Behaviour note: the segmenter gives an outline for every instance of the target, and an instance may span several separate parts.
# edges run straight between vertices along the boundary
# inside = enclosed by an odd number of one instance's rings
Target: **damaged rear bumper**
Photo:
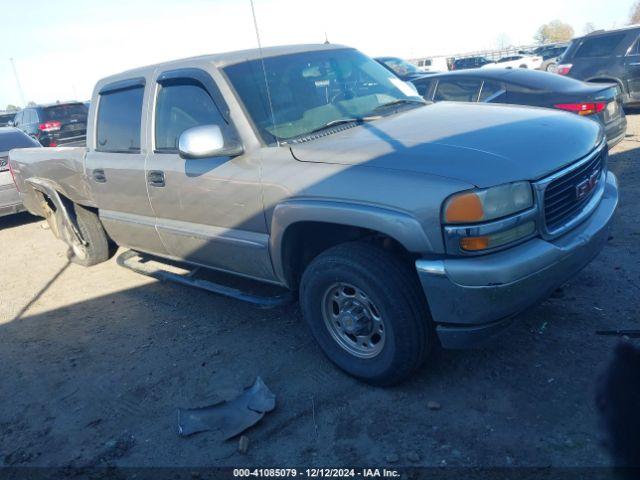
[[[472,258],[452,258],[437,260],[416,260],[416,268],[427,299],[440,341],[445,348],[468,348],[486,343],[511,324],[514,315],[539,302],[585,267],[602,249],[608,237],[609,226],[618,202],[617,180],[612,173],[608,173],[605,191],[600,204],[593,214],[575,229],[552,241],[536,238],[516,247],[498,253]]]

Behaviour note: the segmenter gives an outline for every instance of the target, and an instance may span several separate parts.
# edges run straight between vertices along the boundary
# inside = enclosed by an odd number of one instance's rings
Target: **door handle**
[[[107,180],[105,173],[103,169],[95,169],[92,171],[92,175],[95,182],[100,183],[105,183]]]
[[[165,187],[165,177],[163,171],[157,171],[151,170],[147,174],[148,183],[153,186],[158,187]]]

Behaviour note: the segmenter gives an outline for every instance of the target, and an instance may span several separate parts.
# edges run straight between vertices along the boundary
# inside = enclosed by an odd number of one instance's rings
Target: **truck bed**
[[[40,215],[33,189],[27,181],[31,179],[42,180],[53,186],[61,194],[73,201],[82,205],[95,206],[86,177],[84,165],[87,147],[58,147],[56,148],[31,148],[12,150],[9,155],[9,162],[14,172],[16,183],[26,207],[32,213]]]

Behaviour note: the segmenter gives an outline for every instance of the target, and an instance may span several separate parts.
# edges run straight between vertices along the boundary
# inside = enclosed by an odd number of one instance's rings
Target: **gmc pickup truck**
[[[432,347],[461,348],[484,343],[511,324],[515,315],[540,301],[591,261],[603,247],[618,200],[617,180],[607,169],[608,150],[600,124],[563,111],[492,104],[426,103],[389,71],[357,50],[337,45],[301,45],[212,55],[170,62],[129,71],[98,81],[91,100],[86,148],[23,149],[10,152],[10,166],[26,209],[49,220],[54,234],[69,244],[73,261],[87,266],[108,260],[118,245],[175,265],[194,265],[283,287],[298,294],[304,320],[326,355],[349,374],[379,386],[400,382],[425,362]]]

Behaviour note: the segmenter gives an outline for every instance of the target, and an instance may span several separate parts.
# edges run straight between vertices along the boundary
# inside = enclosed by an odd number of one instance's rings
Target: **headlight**
[[[501,218],[533,207],[533,197],[530,182],[516,182],[486,189],[460,193],[452,196],[444,203],[444,224],[476,223]]]

